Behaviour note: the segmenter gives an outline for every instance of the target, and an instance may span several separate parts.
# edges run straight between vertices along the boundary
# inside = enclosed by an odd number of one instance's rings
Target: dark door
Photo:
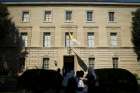
[[[64,56],[64,62],[63,60],[64,63],[63,74],[65,74],[69,72],[74,70],[74,56]]]

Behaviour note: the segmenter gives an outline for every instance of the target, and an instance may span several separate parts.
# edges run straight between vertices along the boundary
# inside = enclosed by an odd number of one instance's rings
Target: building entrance
[[[64,61],[63,72],[64,76],[65,74],[71,71],[74,71],[74,56],[64,56],[63,63]]]

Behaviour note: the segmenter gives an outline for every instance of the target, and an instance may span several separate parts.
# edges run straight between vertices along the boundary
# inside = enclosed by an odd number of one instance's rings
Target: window
[[[88,35],[87,37],[88,39],[88,47],[94,47],[94,32],[88,32],[87,36]]]
[[[93,21],[93,17],[91,16],[93,16],[93,12],[91,11],[87,11],[86,14],[86,20],[89,22]]]
[[[118,57],[114,57],[112,58],[113,62],[113,68],[118,68]]]
[[[22,34],[21,32],[21,39],[22,37],[24,47],[27,47],[28,43],[28,39],[27,32],[23,32]]]
[[[52,15],[51,11],[45,11],[44,17],[44,21],[47,22],[52,22]]]
[[[71,22],[72,20],[72,11],[66,11],[65,14],[65,18],[66,22]]]
[[[95,58],[89,58],[89,68],[92,67],[90,68],[94,68],[95,60]]]
[[[114,21],[114,14],[116,13],[112,12],[108,12],[109,21],[112,22]]]
[[[71,40],[70,41],[70,37],[69,33],[72,35],[74,34],[72,32],[66,32],[65,35],[65,47],[69,47],[74,45],[73,44]]]
[[[51,39],[50,32],[44,32],[43,45],[45,47],[51,47]]]
[[[43,58],[43,62],[42,67],[44,69],[49,69],[49,58]]]
[[[113,47],[117,47],[117,33],[110,33],[111,43],[112,48]]]
[[[22,13],[22,22],[29,22],[30,20],[30,18],[29,11],[25,11],[23,12]]]

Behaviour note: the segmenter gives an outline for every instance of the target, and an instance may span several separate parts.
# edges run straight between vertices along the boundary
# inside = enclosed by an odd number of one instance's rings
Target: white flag
[[[73,38],[75,37],[69,32],[69,36],[73,46],[77,45],[76,46],[78,45],[79,47],[80,43],[80,42],[75,39],[77,38]]]

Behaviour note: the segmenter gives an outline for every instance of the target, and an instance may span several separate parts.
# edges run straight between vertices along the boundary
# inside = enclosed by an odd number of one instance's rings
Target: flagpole
[[[85,72],[88,70],[88,66],[84,63],[84,61],[79,55],[78,51],[76,49],[72,48],[72,50],[75,54],[75,55],[77,58],[78,63]]]
[[[74,52],[75,56],[77,57],[78,64],[81,66],[82,69],[83,69],[84,71],[87,71],[88,69],[87,65],[84,63],[83,59],[79,55],[78,51],[75,48],[71,47],[71,42],[73,41],[74,42],[76,43],[79,44],[79,42],[77,42],[77,40],[73,38],[70,32],[68,32],[69,33],[69,47],[68,48],[69,48],[69,56],[71,54],[71,52]],[[72,41],[70,41],[71,39]]]

